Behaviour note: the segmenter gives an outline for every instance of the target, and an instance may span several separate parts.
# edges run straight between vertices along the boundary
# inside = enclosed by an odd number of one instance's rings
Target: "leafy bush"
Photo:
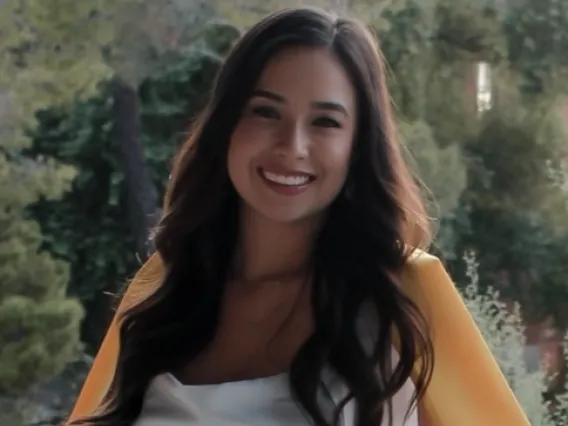
[[[568,422],[568,392],[554,396],[552,403],[544,400],[543,396],[547,390],[547,385],[552,378],[541,368],[533,372],[529,371],[524,354],[526,340],[521,309],[518,303],[511,312],[500,298],[499,292],[490,286],[483,290],[479,288],[478,265],[474,253],[470,252],[464,256],[467,272],[468,282],[462,291],[462,295],[466,304],[515,394],[528,417],[532,426],[565,426]],[[568,362],[568,351],[564,350],[564,356]]]

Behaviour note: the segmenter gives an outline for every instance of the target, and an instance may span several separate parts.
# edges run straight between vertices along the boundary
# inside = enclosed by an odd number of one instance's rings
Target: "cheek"
[[[352,146],[352,142],[344,142],[342,143],[330,144],[324,147],[319,156],[321,159],[326,179],[335,183],[341,185],[345,179],[349,170],[351,158]]]
[[[232,134],[229,146],[229,152],[234,152],[230,155],[236,155],[240,157],[253,156],[258,151],[262,149],[262,145],[261,141],[266,140],[266,135],[259,131],[258,127],[253,124],[249,123],[245,120],[237,125]]]
[[[228,151],[227,156],[227,164],[229,176],[234,186],[238,187],[239,183],[242,179],[246,169],[245,167],[246,159],[247,155],[246,148],[238,139],[232,138],[230,142]]]
[[[344,186],[349,170],[351,162],[351,158],[352,144],[343,142],[337,144],[329,146],[324,145],[325,149],[321,149],[318,156],[320,160],[320,167],[323,174],[323,178],[320,183],[319,192],[320,201],[326,205],[332,202],[339,194]]]
[[[229,176],[234,186],[238,188],[242,186],[244,182],[248,177],[253,160],[257,154],[257,145],[247,130],[245,126],[237,126],[231,138],[228,149],[227,158],[227,164]]]

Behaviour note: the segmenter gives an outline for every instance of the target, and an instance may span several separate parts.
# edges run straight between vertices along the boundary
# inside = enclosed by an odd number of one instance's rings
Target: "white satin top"
[[[171,373],[155,377],[148,389],[141,414],[133,426],[312,426],[312,421],[293,400],[290,394],[286,374],[256,379],[211,385],[188,386],[181,384]],[[404,421],[414,390],[412,383],[408,382],[406,386],[397,393],[393,399],[393,426],[419,426],[416,410]],[[330,420],[335,406],[344,397],[340,386],[322,386],[321,404]],[[355,426],[355,416],[352,402],[344,408],[340,426]],[[384,419],[383,426],[389,426],[388,419]]]
[[[141,414],[133,426],[312,426],[312,421],[293,400],[290,392],[287,373],[263,378],[208,385],[183,385],[172,374],[162,374],[152,380],[147,390]],[[348,389],[334,373],[326,369],[322,378],[318,399],[324,413],[331,422],[335,408],[348,393]],[[409,409],[415,388],[410,379],[392,399],[393,422],[391,426],[418,426],[417,410],[413,409],[405,423],[405,417]],[[353,400],[343,408],[340,426],[355,426],[356,422],[354,404]],[[363,337],[369,336],[368,330],[362,330],[363,341],[368,349],[369,340]],[[394,366],[399,358],[393,347],[392,360]],[[389,426],[387,409],[382,426]]]

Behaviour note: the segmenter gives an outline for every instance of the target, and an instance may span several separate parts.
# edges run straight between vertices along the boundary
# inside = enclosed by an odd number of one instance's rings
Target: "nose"
[[[281,157],[288,157],[292,159],[304,159],[308,157],[309,151],[309,138],[299,125],[292,125],[282,130],[276,149],[277,154]]]

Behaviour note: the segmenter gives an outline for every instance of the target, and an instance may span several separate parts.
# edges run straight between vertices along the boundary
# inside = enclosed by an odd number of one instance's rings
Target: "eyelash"
[[[258,107],[253,107],[252,110],[253,114],[257,115],[264,118],[280,118],[280,115],[276,109],[274,108],[263,106],[256,106]]]
[[[320,117],[315,120],[314,119],[314,123],[320,122],[321,123],[323,122],[327,124],[321,125],[321,127],[330,128],[340,128],[341,126],[337,121],[331,118],[327,117]]]
[[[276,109],[274,108],[263,106],[252,107],[252,112],[256,115],[263,118],[272,119],[276,119],[280,118],[280,115]],[[324,117],[319,117],[312,122],[319,127],[330,128],[339,128],[341,127],[340,123],[333,119],[329,117],[323,116]]]

